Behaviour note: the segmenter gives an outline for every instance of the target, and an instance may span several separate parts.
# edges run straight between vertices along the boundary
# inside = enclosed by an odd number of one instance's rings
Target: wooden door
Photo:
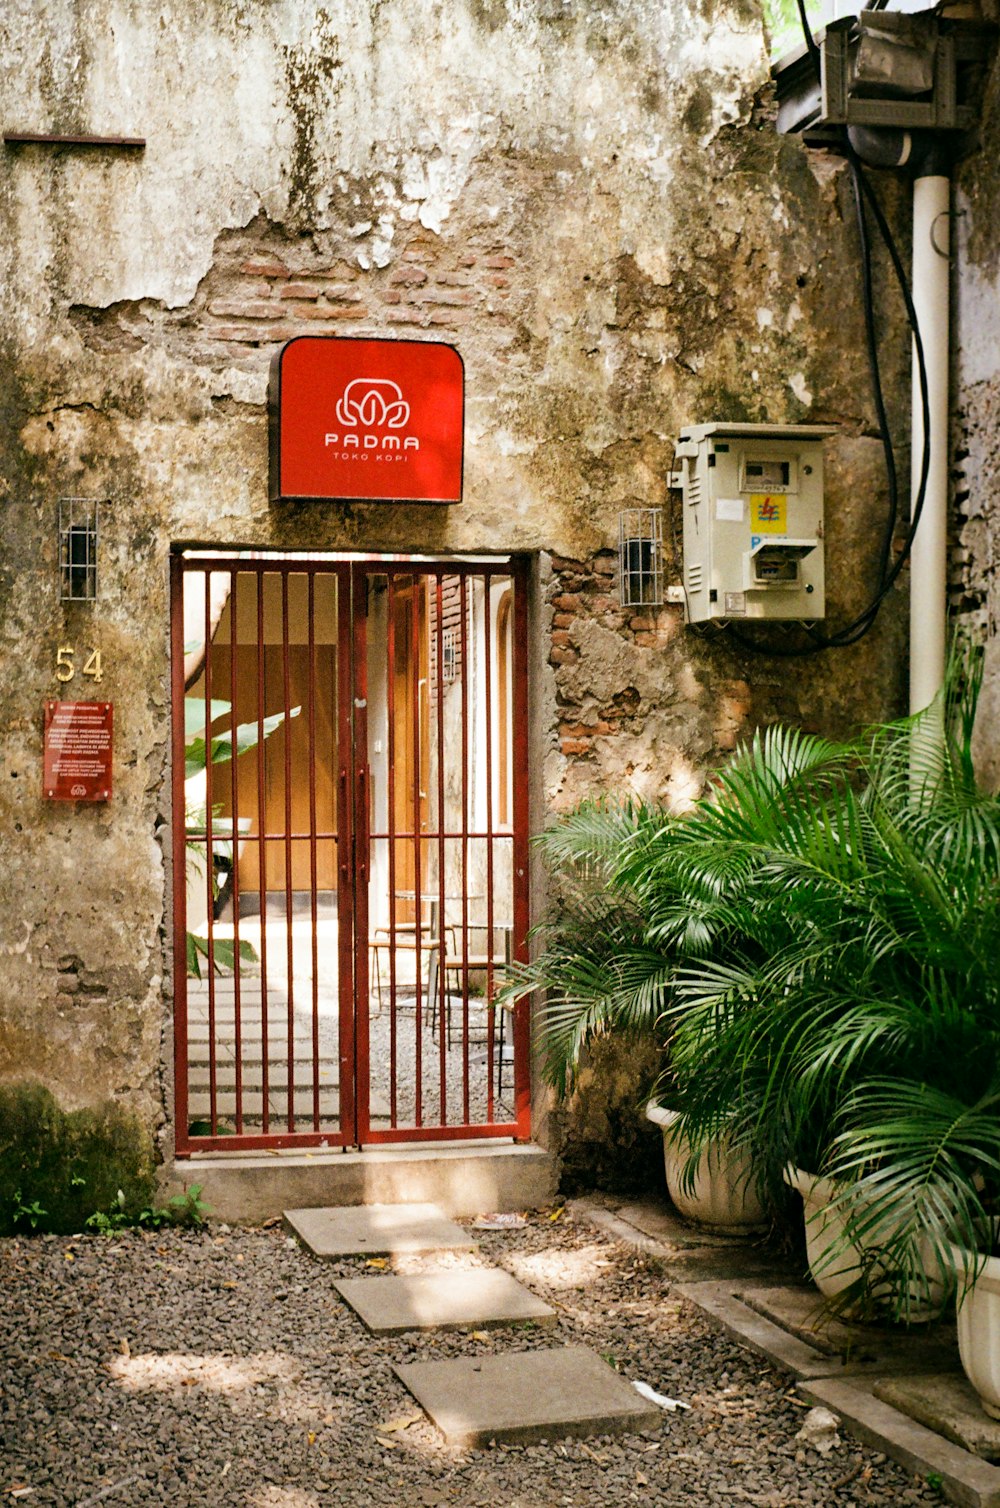
[[[397,833],[420,833],[426,829],[428,820],[429,758],[427,580],[422,577],[397,583],[394,593],[391,668],[393,707],[393,830]],[[397,891],[415,891],[418,860],[416,838],[396,838],[395,874]],[[416,917],[416,902],[396,897],[396,923],[413,922]]]

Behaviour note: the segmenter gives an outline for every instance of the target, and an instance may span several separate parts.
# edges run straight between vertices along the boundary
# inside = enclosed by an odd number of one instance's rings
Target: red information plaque
[[[46,798],[61,800],[98,802],[110,799],[112,787],[112,745],[113,703],[52,700],[45,703],[43,789]]]
[[[452,503],[461,501],[464,427],[464,369],[459,352],[447,344],[427,341],[302,336],[285,343],[272,360],[269,389],[271,499],[365,500]]]

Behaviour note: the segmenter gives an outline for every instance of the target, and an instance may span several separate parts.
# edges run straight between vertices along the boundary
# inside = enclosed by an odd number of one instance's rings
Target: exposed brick
[[[207,327],[205,334],[208,338],[220,341],[256,344],[260,337],[260,327],[247,325]]]
[[[575,649],[553,646],[549,654],[549,663],[555,665],[571,665],[577,663],[579,659],[578,653]]]
[[[725,718],[736,724],[742,723],[748,715],[750,710],[750,701],[749,696],[743,697],[725,695],[720,699],[719,708],[720,719]]]
[[[582,562],[553,554],[551,558],[553,569],[558,572],[570,572],[581,575],[585,573],[585,568]]]
[[[430,324],[451,325],[464,325],[470,322],[473,318],[474,311],[470,309],[451,309],[438,308],[430,310],[429,319]]]
[[[487,278],[487,282],[495,288],[506,288],[509,284],[509,279],[502,274],[492,274]]]
[[[216,316],[257,320],[266,320],[274,318],[277,311],[272,303],[263,301],[217,300],[209,303],[208,312]]]
[[[401,302],[401,295],[399,291],[387,290],[380,295],[382,304],[397,305]]]
[[[302,333],[301,326],[294,323],[272,325],[258,329],[256,333],[261,344],[282,341],[294,338]]]
[[[615,554],[605,550],[595,556],[592,563],[592,569],[596,575],[613,576],[617,570],[617,558]]]
[[[287,277],[290,271],[281,261],[271,258],[262,258],[260,259],[250,259],[240,263],[240,271],[246,275],[270,278]]]
[[[390,308],[386,314],[387,321],[394,324],[419,325],[424,324],[424,316],[421,310],[406,307],[395,309]]]
[[[421,267],[408,262],[396,267],[390,277],[390,284],[395,285],[407,284],[417,286],[427,283],[428,273]]]
[[[554,613],[552,621],[552,625],[554,629],[567,629],[571,627],[576,620],[576,614],[572,613]]]
[[[566,612],[578,612],[583,606],[583,596],[578,593],[561,593],[552,599],[552,605],[555,609]]]
[[[579,755],[588,753],[591,748],[591,744],[589,740],[566,738],[561,740],[561,750],[564,755]]]
[[[459,265],[465,267],[470,267],[475,266],[477,262],[477,258],[475,254],[465,254],[459,257]]]
[[[562,629],[556,629],[551,634],[551,642],[555,645],[567,646],[571,643],[570,636],[566,630]]]
[[[592,723],[561,721],[559,725],[560,736],[569,737],[585,737],[606,736],[617,731],[617,725],[604,720],[598,720]]]
[[[467,273],[446,271],[435,274],[435,281],[438,285],[468,287],[472,281]]]
[[[358,303],[339,304],[317,303],[302,306],[295,311],[300,317],[309,320],[336,320],[350,318],[362,318],[367,317],[367,310]]]
[[[655,626],[655,622],[652,618],[636,616],[630,619],[629,626],[633,631],[644,631],[648,632],[654,630]]]
[[[589,604],[591,610],[595,613],[610,613],[619,614],[621,610],[621,605],[615,597],[605,594],[593,596]]]
[[[635,635],[634,643],[641,647],[655,647],[659,642],[655,633],[647,632],[640,632]]]
[[[510,268],[516,265],[516,259],[508,255],[495,255],[484,258],[484,265],[489,268],[498,269]]]
[[[426,304],[437,304],[453,306],[465,306],[471,304],[474,300],[475,295],[471,290],[449,289],[443,289],[428,287],[414,292],[413,297],[414,301]]]

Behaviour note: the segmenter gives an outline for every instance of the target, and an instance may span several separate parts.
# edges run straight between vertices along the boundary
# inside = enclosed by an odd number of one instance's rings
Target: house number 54
[[[76,673],[75,659],[77,652],[74,645],[63,645],[57,649],[55,677],[58,681],[64,683],[71,681]],[[99,683],[103,678],[102,656],[99,648],[92,648],[88,651],[81,651],[87,655],[81,670],[82,675],[90,677],[95,683]]]

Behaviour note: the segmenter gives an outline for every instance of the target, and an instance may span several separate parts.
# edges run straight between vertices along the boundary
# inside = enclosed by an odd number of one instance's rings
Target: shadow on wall
[[[561,1151],[563,1162],[561,1190],[569,1195],[588,1188],[608,1189],[617,1193],[663,1193],[662,1141],[644,1119],[644,1105],[663,1066],[662,1052],[651,1043],[614,1036],[596,1038],[585,1051],[576,1089],[561,1112],[563,1140]]]

